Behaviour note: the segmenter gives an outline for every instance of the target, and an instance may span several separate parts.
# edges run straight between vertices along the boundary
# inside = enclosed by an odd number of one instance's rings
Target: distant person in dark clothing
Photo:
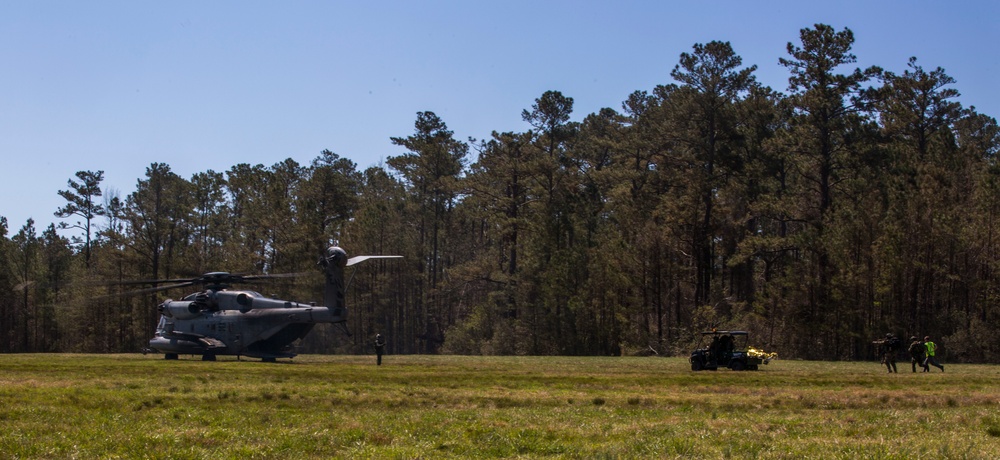
[[[930,340],[932,339],[928,336],[924,336],[924,343],[926,351],[926,357],[924,362],[924,366],[929,370],[929,364],[939,368],[944,373],[944,366],[938,363],[935,356],[937,347],[935,343]]]
[[[718,336],[715,336],[712,341],[708,348],[710,360],[710,362],[718,362],[720,353],[721,352],[720,347],[720,341]]]
[[[887,333],[885,339],[873,341],[873,343],[879,346],[882,352],[882,364],[885,364],[888,370],[888,373],[898,372],[896,364],[896,356],[901,344],[900,340],[891,333]]]
[[[381,365],[382,359],[384,352],[385,345],[385,341],[381,334],[377,334],[376,336],[374,345],[377,357],[377,365]]]
[[[912,370],[915,374],[918,362],[924,372],[929,372],[929,366],[925,364],[926,348],[923,341],[915,336],[910,337],[911,343],[908,350],[911,356],[911,364]]]

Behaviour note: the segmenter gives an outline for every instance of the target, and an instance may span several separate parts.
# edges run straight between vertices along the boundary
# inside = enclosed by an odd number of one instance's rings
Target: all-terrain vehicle
[[[756,370],[761,363],[767,364],[766,360],[748,352],[748,331],[719,331],[714,330],[702,332],[701,345],[691,353],[690,361],[692,371],[711,370],[716,370],[721,367],[731,369],[735,371]]]

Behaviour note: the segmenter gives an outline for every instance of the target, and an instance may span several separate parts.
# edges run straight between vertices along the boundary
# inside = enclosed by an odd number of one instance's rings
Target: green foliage
[[[55,212],[55,216],[61,218],[67,218],[71,216],[81,217],[84,221],[71,224],[64,222],[60,223],[60,229],[73,228],[83,230],[85,235],[84,239],[73,237],[76,242],[82,242],[84,246],[85,261],[89,265],[90,259],[91,241],[93,222],[94,218],[105,215],[105,207],[99,203],[95,203],[94,199],[103,195],[99,185],[103,178],[103,171],[80,171],[75,174],[80,181],[69,180],[68,185],[71,190],[61,190],[57,193],[66,200],[67,204]]]

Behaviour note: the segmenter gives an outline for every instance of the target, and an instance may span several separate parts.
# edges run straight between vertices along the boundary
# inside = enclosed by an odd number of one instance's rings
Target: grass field
[[[946,364],[946,373],[911,374],[908,362],[899,374],[888,375],[877,363],[776,361],[756,372],[691,372],[684,358],[387,356],[381,368],[365,356],[305,356],[279,363],[227,360],[206,363],[194,358],[166,361],[152,355],[0,355],[0,458],[447,458],[451,457],[594,458],[934,458],[1000,458],[1000,366]]]

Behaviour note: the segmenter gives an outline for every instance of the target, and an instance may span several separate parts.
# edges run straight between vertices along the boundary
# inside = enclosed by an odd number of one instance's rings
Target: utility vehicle
[[[692,371],[711,370],[716,370],[721,367],[731,369],[735,371],[756,370],[761,363],[767,364],[767,359],[749,353],[748,336],[748,331],[724,331],[712,330],[701,332],[701,342],[698,348],[691,353],[690,361]]]

